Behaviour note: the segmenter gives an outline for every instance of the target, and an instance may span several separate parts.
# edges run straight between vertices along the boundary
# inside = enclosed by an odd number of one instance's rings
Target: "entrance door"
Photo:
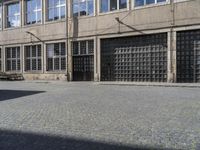
[[[73,55],[73,81],[93,81],[94,79],[94,47],[93,40],[88,40],[90,41],[83,41],[73,42],[73,49],[72,47]]]
[[[200,82],[200,30],[195,30],[197,31],[186,31],[178,32],[177,35],[177,82],[190,82],[188,83],[196,82]]]

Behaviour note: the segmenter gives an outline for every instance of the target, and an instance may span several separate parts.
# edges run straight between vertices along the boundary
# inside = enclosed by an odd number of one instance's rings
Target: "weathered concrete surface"
[[[98,83],[70,83],[58,81],[50,82],[39,82],[35,81],[29,82],[0,82],[0,150],[44,150],[52,150],[69,149],[77,150],[104,149],[121,149],[125,150],[137,148],[142,149],[163,149],[200,149],[200,95],[199,88],[181,87],[160,87],[138,86],[99,85]]]

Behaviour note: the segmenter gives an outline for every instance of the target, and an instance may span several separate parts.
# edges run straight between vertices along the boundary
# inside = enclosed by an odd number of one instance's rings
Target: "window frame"
[[[24,46],[24,54],[23,52],[24,56],[24,62],[23,60],[24,64],[24,68],[23,68],[25,73],[39,73],[37,72],[41,73],[43,70],[43,47],[41,43],[36,43],[32,45],[29,44],[25,45]],[[31,47],[36,46],[36,57],[32,57],[32,50],[33,48]],[[30,57],[26,57],[26,47],[30,47]],[[33,70],[32,63],[33,59],[36,59],[36,70]],[[30,60],[30,70],[27,70],[26,68],[27,64],[26,64],[27,62],[25,61]],[[41,56],[38,56],[38,46],[40,46]],[[39,68],[38,64],[38,60],[41,60],[41,64],[40,69],[41,67],[40,71],[38,68]]]
[[[67,5],[66,0],[64,0],[65,2],[65,4],[60,4],[60,1],[62,0],[59,0],[59,5],[57,6],[49,7],[49,1],[51,0],[46,0],[45,3],[46,6],[45,11],[45,21],[48,22],[57,22],[55,21],[65,20],[67,17],[67,10],[66,9],[67,9]],[[59,13],[58,17],[57,15],[58,19],[55,19],[55,16],[54,16],[53,15],[53,19],[49,19],[49,13],[50,15],[49,10],[51,9],[56,10],[54,9],[59,9]],[[61,13],[61,9],[62,7],[66,8],[64,9],[65,10],[65,14],[64,18],[62,18]],[[55,15],[55,12],[54,14]]]
[[[25,3],[24,6],[24,25],[29,26],[33,25],[42,24],[43,20],[43,2],[44,1],[40,0],[41,4],[41,8],[39,9],[28,11],[28,9],[27,5],[28,7],[27,2],[29,0],[25,0],[24,3]],[[41,20],[39,21],[37,21],[37,17],[35,18],[35,20],[36,18],[35,23],[32,23],[28,24],[28,15],[30,12],[34,12],[36,15],[37,16],[37,13],[40,12],[41,14]]]
[[[22,24],[21,21],[22,17],[21,19],[22,16],[21,15],[22,11],[21,8],[22,10],[21,6],[21,2],[18,0],[16,1],[8,2],[4,3],[4,8],[5,6],[4,12],[3,12],[5,17],[4,17],[3,21],[4,19],[4,26],[6,29],[19,28],[20,28]],[[8,26],[8,19],[9,21],[8,17],[9,19],[8,13],[8,9],[9,5],[15,5],[13,4],[18,4],[19,6],[19,11],[18,15],[13,14],[15,15],[11,15],[15,17],[18,16],[19,18],[19,25],[17,26]]]
[[[74,15],[74,3],[75,5],[74,0],[72,0],[71,10],[72,14],[71,12],[73,18],[74,17],[90,17],[95,16],[95,5],[96,1],[94,0],[85,0],[86,2],[86,15],[80,15],[80,11],[78,11],[78,15]],[[92,1],[93,3],[93,12],[90,16],[90,13],[88,16],[87,12],[89,12],[88,9],[89,11],[89,6],[88,8],[89,4],[88,5],[89,1]],[[80,0],[77,1],[79,2],[75,4],[78,4],[78,8],[80,8]]]
[[[55,41],[53,42],[49,42],[45,43],[45,52],[46,58],[45,63],[46,61],[46,67],[45,72],[52,73],[66,73],[67,69],[67,50],[68,52],[67,47],[67,42],[65,41]],[[48,62],[48,58],[49,58],[48,55],[48,45],[54,44],[52,45],[59,44],[59,50],[60,54],[61,54],[61,43],[64,43],[65,45],[65,55],[57,55],[57,57],[54,52],[56,50],[54,49],[53,53],[54,53],[52,57],[51,57],[53,59],[52,66],[52,70],[49,70]],[[59,69],[53,69],[55,68],[54,66],[55,62],[54,64],[56,58],[59,58]],[[61,59],[64,58],[65,58],[65,69],[62,69]]]
[[[136,9],[145,8],[157,6],[168,4],[170,3],[170,0],[167,0],[163,2],[156,2],[159,0],[154,0],[154,3],[150,4],[145,4],[140,6],[136,6],[135,4],[136,0],[132,0],[133,4],[132,7],[133,5],[133,9]],[[145,1],[147,0],[143,0]]]
[[[21,46],[19,45],[14,45],[16,46],[11,46],[5,47],[5,52],[4,50],[5,54],[4,53],[5,57],[5,61],[4,59],[5,65],[5,72],[22,72],[22,68],[21,53]],[[7,51],[8,49],[12,49],[15,48],[15,51],[18,47],[19,49],[19,58],[17,55],[17,50],[16,53],[16,57],[14,58],[12,58],[12,52],[10,53],[11,57],[9,58],[7,58]],[[16,66],[15,65],[16,69],[17,70],[13,70],[13,68],[12,70],[13,66],[11,61],[10,68],[11,68],[9,71],[7,67],[7,62],[9,59],[10,61],[15,60]],[[19,70],[17,64],[18,62],[17,61],[19,60]]]
[[[117,9],[113,10],[110,9],[110,1],[112,0],[108,0],[107,7],[108,5],[107,9],[108,7],[108,11],[103,12],[102,9],[101,5],[102,7],[102,0],[99,0],[99,13],[102,14],[111,13],[121,11],[125,11],[129,10],[129,0],[126,0],[126,8],[121,8],[120,10],[120,5],[119,4],[120,0],[117,0]]]
[[[86,39],[88,40],[83,40],[73,41],[71,42],[72,48],[71,46],[72,55],[75,56],[83,56],[88,55],[86,56],[90,55],[94,55],[95,46],[94,48],[95,44],[94,46],[95,42],[94,39]],[[86,48],[85,53],[86,54],[81,53],[81,43],[84,42],[85,42],[85,50]],[[74,44],[78,44],[78,53],[74,53]],[[92,42],[92,47],[93,45],[92,49],[94,49],[92,51],[94,52],[90,53],[89,50],[89,42]]]

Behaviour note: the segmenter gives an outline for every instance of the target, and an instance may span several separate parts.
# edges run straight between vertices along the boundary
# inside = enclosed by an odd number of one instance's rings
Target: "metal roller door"
[[[200,30],[197,30],[193,31],[187,31],[177,32],[177,82],[200,82]]]
[[[148,35],[132,37],[119,38],[109,39],[103,39],[101,42],[101,80],[104,81],[142,81],[163,82],[167,82],[167,34],[163,33],[163,34]]]

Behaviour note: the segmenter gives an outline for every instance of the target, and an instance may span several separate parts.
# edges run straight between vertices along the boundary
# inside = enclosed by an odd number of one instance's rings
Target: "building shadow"
[[[37,94],[46,92],[44,91],[33,91],[19,90],[0,90],[0,101],[2,101],[18,98],[28,96]]]
[[[161,148],[152,147],[134,146],[123,145],[111,143],[106,143],[95,141],[83,139],[78,139],[70,137],[63,137],[46,135],[31,133],[27,133],[16,131],[0,130],[0,150],[155,150],[153,149],[160,150],[165,150]]]

